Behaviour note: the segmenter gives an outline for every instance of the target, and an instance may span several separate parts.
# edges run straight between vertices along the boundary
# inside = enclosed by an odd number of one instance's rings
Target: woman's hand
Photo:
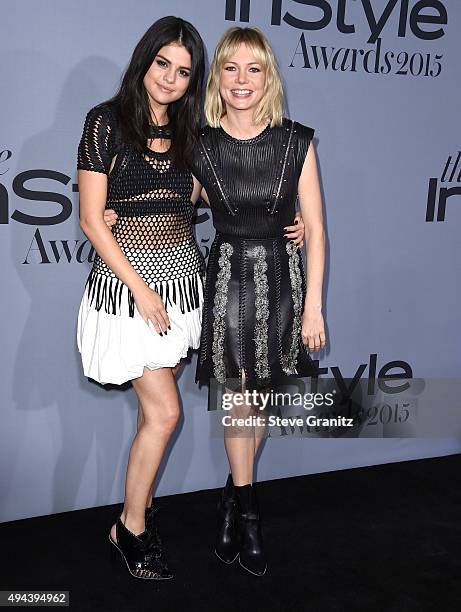
[[[171,330],[169,318],[162,300],[157,292],[146,285],[133,293],[134,298],[138,311],[146,323],[149,324],[149,320],[154,327],[155,331],[161,335],[166,334],[168,328]]]
[[[307,302],[306,303],[302,318],[302,330],[301,332],[303,344],[309,349],[309,352],[316,352],[325,347],[326,343],[323,315],[319,306],[311,305]]]
[[[297,246],[301,246],[304,240],[305,226],[301,215],[298,211],[295,216],[294,225],[283,228],[288,232],[284,236],[288,238]]]
[[[108,209],[104,211],[104,221],[109,228],[110,228],[117,222],[118,218],[118,216],[114,209]]]

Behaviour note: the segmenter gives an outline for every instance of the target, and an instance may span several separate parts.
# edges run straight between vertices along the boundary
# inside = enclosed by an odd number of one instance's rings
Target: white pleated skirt
[[[77,326],[77,344],[81,356],[84,375],[102,384],[114,384],[119,385],[142,376],[145,368],[153,370],[165,367],[173,367],[183,358],[187,356],[190,349],[197,349],[200,343],[203,300],[203,277],[198,273],[192,277],[153,284],[149,286],[160,294],[166,306],[171,327],[162,337],[150,322],[146,323],[139,313],[131,296],[131,308],[129,304],[129,289],[119,281],[115,291],[116,300],[112,299],[110,304],[111,308],[103,307],[108,305],[109,287],[102,300],[96,300],[94,286],[101,293],[101,288],[107,280],[117,280],[104,278],[97,274],[92,273],[92,283],[87,285],[79,307]],[[183,288],[193,285],[195,295],[194,304],[181,293],[181,302],[177,296],[181,290],[179,282]],[[184,307],[185,302],[190,310]],[[118,308],[112,307],[116,303]]]

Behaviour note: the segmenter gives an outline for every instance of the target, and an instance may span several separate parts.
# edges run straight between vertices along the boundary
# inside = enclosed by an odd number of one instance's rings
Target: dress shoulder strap
[[[221,174],[217,163],[215,153],[213,149],[213,143],[211,142],[210,131],[208,130],[202,132],[199,143],[199,151],[203,158],[205,164],[213,180],[213,184],[217,190],[221,201],[227,209],[229,213],[234,216],[237,214],[237,210],[232,206]]]
[[[281,146],[282,154],[280,175],[276,176],[274,189],[271,191],[272,195],[272,201],[268,207],[270,214],[275,214],[280,197],[281,190],[287,171],[287,163],[290,152],[293,150],[293,144],[294,120],[286,120],[284,122]]]

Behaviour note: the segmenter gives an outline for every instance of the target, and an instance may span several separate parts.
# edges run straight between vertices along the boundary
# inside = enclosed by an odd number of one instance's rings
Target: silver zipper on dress
[[[213,164],[208,153],[206,148],[202,142],[201,145],[213,174],[216,182],[218,186],[221,193],[222,199],[230,213],[235,217],[236,212],[234,210],[229,204],[226,197],[223,189],[219,180]]]
[[[289,136],[286,148],[281,174],[275,200],[273,205],[270,211],[270,214],[273,214],[276,208],[280,194],[282,184],[285,173],[288,156],[292,138],[294,127],[294,121],[291,121],[291,127]]]

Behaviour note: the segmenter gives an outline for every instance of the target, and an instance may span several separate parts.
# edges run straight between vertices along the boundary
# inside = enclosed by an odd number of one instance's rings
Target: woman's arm
[[[78,170],[78,178],[80,201],[80,226],[92,244],[99,255],[114,273],[133,293],[139,312],[146,322],[151,321],[157,331],[165,331],[169,324],[169,320],[160,296],[150,288],[136,271],[123,253],[104,219],[104,212],[107,194],[107,174],[85,170]]]
[[[301,213],[305,226],[305,236],[307,247],[307,287],[302,325],[302,335],[304,344],[308,345],[310,351],[317,351],[325,346],[325,333],[322,312],[322,292],[324,272],[325,252],[325,235],[323,223],[322,202],[314,143],[311,141],[303,166],[298,185],[298,190]]]
[[[104,222],[103,217],[107,193],[107,178],[105,174],[82,170],[78,170],[78,177],[80,204],[80,226],[100,256],[108,266],[124,284],[130,288],[132,292],[145,283],[126,258],[114,237]]]
[[[200,182],[193,175],[193,181],[194,185],[193,190],[191,197],[192,204],[196,204],[200,196],[209,206],[209,203],[207,195],[205,190],[202,186]]]
[[[210,206],[210,203],[206,192],[204,188],[201,189],[200,195],[203,201],[209,206]]]

